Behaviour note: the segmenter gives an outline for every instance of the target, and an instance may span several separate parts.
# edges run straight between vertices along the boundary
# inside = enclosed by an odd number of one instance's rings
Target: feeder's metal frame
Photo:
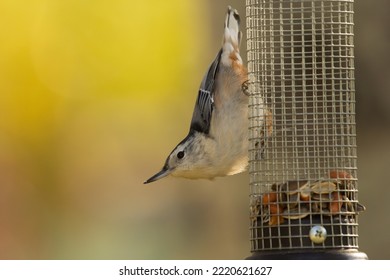
[[[367,259],[366,255],[358,251],[357,213],[360,206],[357,199],[357,173],[354,66],[353,23],[353,0],[246,0],[246,9],[248,65],[250,100],[250,117],[249,140],[251,207],[251,250],[253,255],[247,259]],[[327,182],[334,181],[338,188],[332,191],[344,206],[344,210],[325,215],[324,211],[331,210],[321,208],[314,214],[312,197],[305,205],[309,205],[309,214],[303,218],[278,220],[271,225],[268,209],[263,196],[273,192],[278,196],[273,205],[279,206],[283,202],[289,218],[288,210],[293,207],[286,190],[281,190],[280,185],[294,183],[303,181],[312,186],[322,181]],[[318,242],[310,238],[309,231],[319,224],[328,236]],[[299,202],[294,210],[302,216],[303,202]],[[348,173],[348,183],[342,181]],[[336,178],[328,173],[336,171]],[[320,192],[320,197],[329,194]],[[287,197],[285,201],[281,201],[283,197]],[[278,217],[283,215],[277,212]]]

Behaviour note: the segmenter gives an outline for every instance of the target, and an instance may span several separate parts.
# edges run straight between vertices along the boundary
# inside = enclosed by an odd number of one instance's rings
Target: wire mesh
[[[250,97],[250,125],[249,132],[251,219],[251,251],[268,250],[314,248],[340,248],[349,249],[358,247],[357,214],[365,208],[357,200],[357,162],[355,116],[354,59],[353,30],[353,0],[246,0],[246,8],[248,64]],[[314,225],[321,225],[326,231],[326,238],[317,240],[308,234]]]

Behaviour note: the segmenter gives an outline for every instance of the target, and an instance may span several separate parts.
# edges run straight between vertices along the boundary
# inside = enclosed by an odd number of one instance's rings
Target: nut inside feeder
[[[353,34],[353,1],[297,0],[274,1],[266,0],[247,0],[247,38],[250,102],[250,178],[251,196],[250,213],[251,247],[254,256],[266,252],[301,249],[320,250],[327,249],[348,250],[355,253],[354,258],[366,258],[365,254],[358,252],[357,215],[366,208],[357,201],[357,174]]]

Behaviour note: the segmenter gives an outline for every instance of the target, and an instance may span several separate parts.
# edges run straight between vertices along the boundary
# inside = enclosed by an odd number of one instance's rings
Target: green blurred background
[[[185,1],[181,0],[159,1],[36,0],[32,1],[0,0],[0,259],[241,259],[250,255],[248,219],[249,190],[247,173],[211,181],[193,181],[169,178],[150,185],[142,185],[143,181],[159,170],[171,149],[186,135],[198,87],[205,70],[220,47],[224,17],[227,5],[232,5],[245,15],[245,1]],[[390,201],[390,189],[386,184],[390,154],[390,129],[389,12],[390,4],[387,0],[361,1],[355,3],[355,25],[357,106],[360,201],[369,209],[360,216],[360,249],[374,259],[390,259],[390,218],[385,207]],[[245,43],[242,51],[245,58]]]

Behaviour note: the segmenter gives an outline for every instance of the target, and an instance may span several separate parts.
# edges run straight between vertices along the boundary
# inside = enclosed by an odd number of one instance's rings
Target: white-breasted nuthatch
[[[203,178],[212,179],[216,177],[236,174],[244,171],[248,164],[248,114],[247,71],[243,64],[239,51],[239,47],[242,34],[239,28],[240,19],[238,12],[229,6],[224,25],[223,43],[221,49],[207,71],[201,83],[196,102],[188,135],[175,147],[166,160],[163,169],[143,183],[151,183],[168,175],[193,179]]]

